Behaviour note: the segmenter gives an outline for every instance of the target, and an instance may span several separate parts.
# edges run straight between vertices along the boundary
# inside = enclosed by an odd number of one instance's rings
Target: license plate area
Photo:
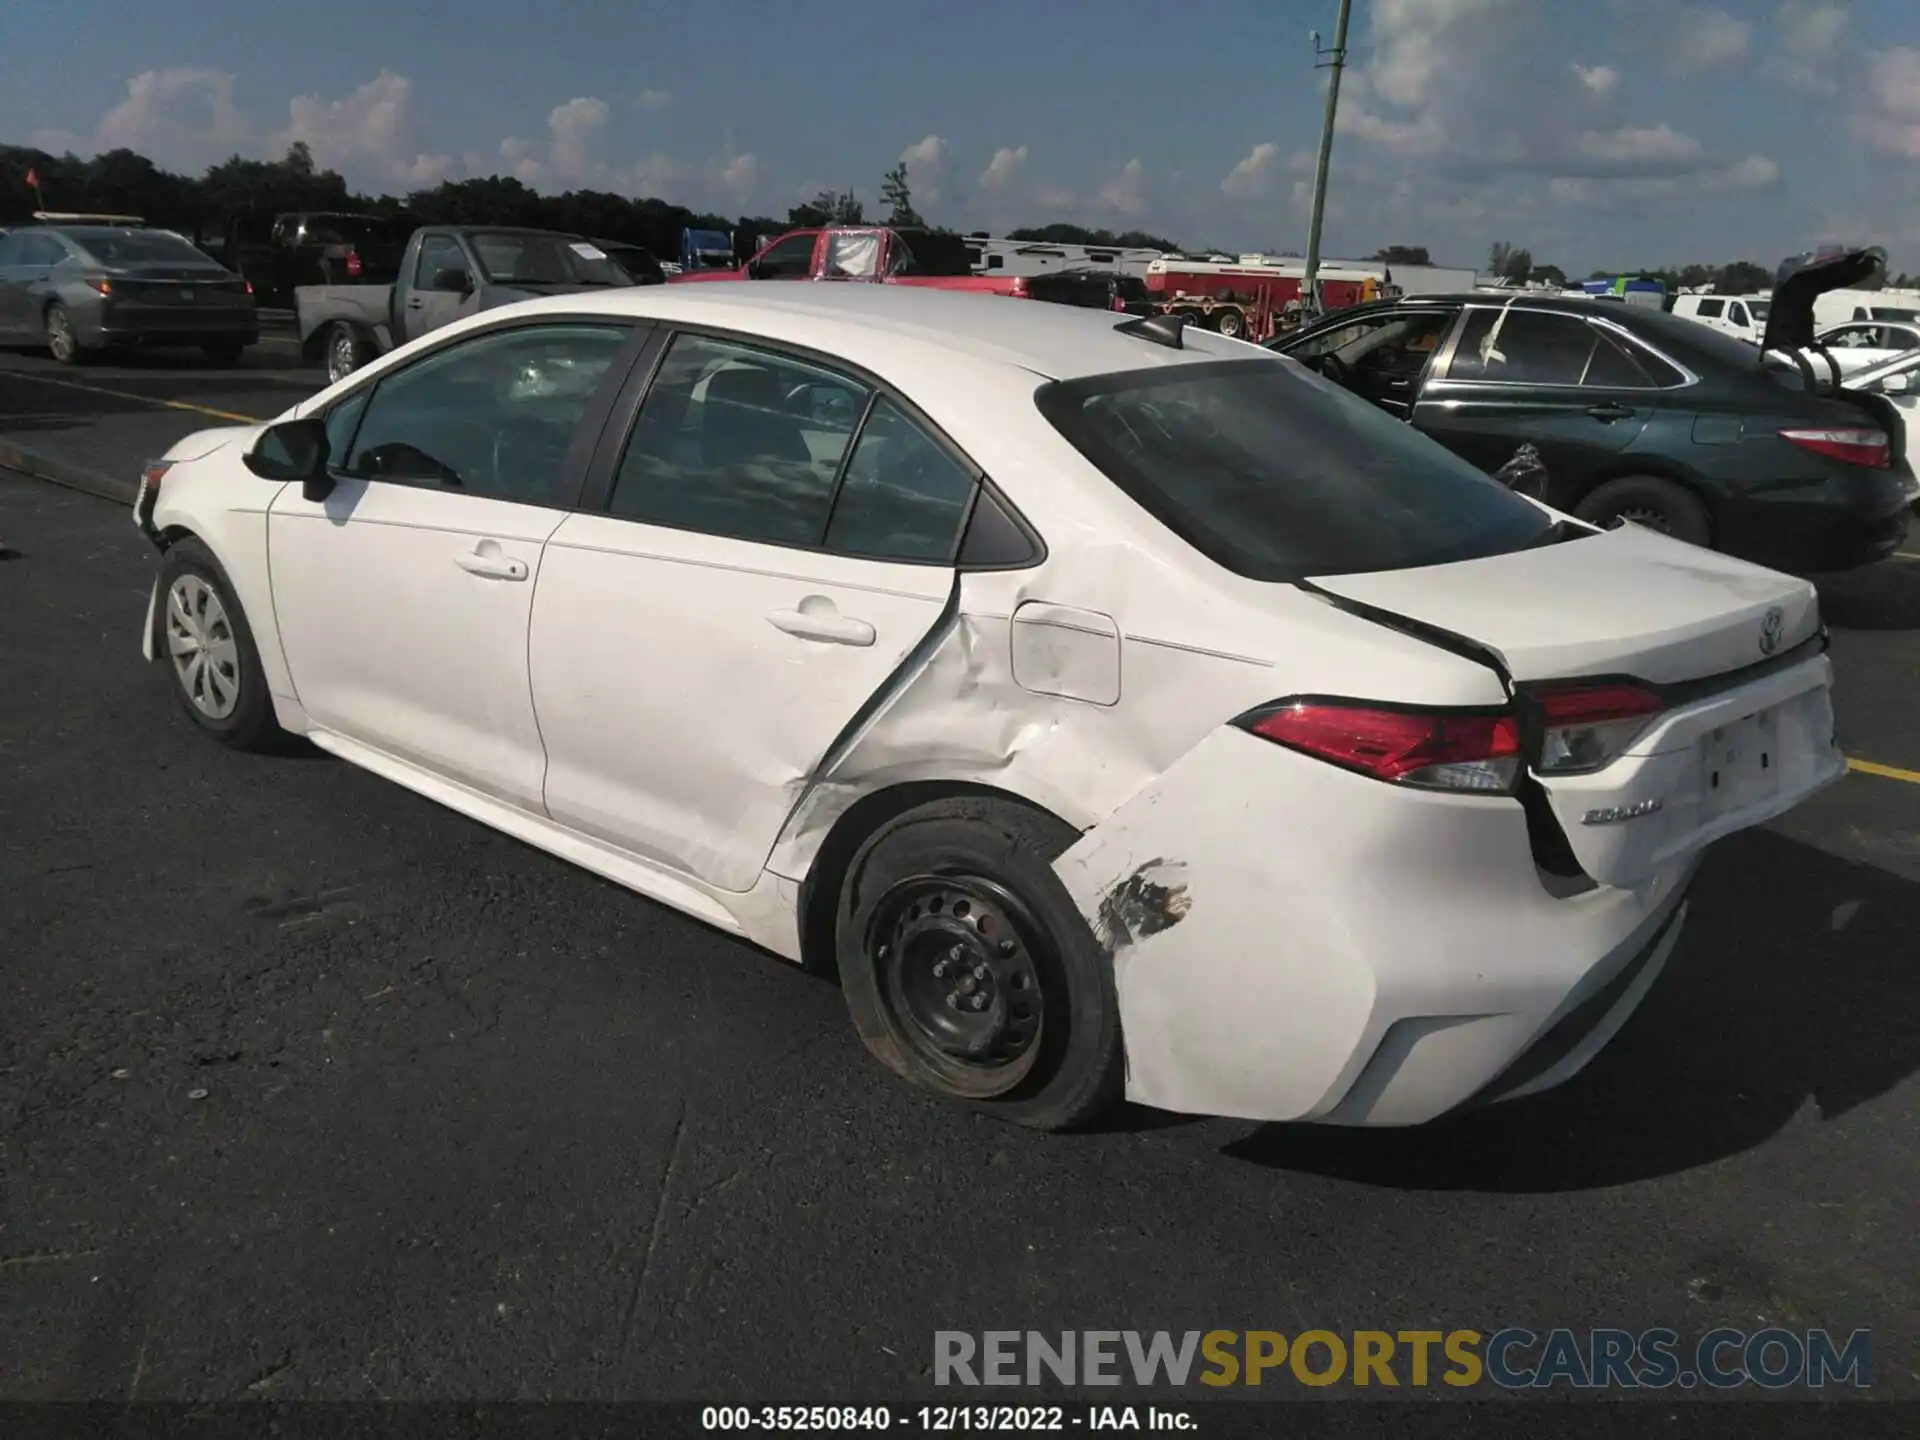
[[[1779,793],[1782,765],[1779,707],[1770,707],[1755,714],[1709,731],[1699,742],[1701,818],[1707,822],[1773,799]]]

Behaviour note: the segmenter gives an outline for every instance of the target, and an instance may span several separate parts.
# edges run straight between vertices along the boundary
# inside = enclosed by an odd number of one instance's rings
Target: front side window
[[[70,258],[69,252],[59,239],[50,235],[41,234],[25,236],[20,251],[15,263],[24,265],[52,267],[63,263]]]
[[[1503,307],[1471,309],[1451,360],[1449,379],[1542,385],[1579,385],[1597,340],[1596,332],[1580,317]]]
[[[922,562],[950,562],[974,489],[974,475],[890,399],[876,400],[858,439],[833,508],[826,543],[835,552],[861,557]]]
[[[1749,323],[1747,312],[1744,306],[1738,302],[1734,302],[1729,305],[1728,316],[1729,320],[1737,326],[1746,327]]]
[[[577,477],[566,473],[566,457],[581,419],[629,335],[619,325],[544,325],[501,331],[459,341],[378,381],[361,417],[342,469],[352,477],[440,488],[462,494],[540,505],[569,503]]]
[[[673,339],[644,401],[621,462],[609,503],[612,514],[639,521],[762,543],[815,547],[823,542],[842,461],[869,396],[867,389],[846,377],[794,357],[691,334],[680,334]]]
[[[438,280],[444,272],[453,271],[462,274],[471,274],[465,253],[455,238],[443,235],[429,235],[422,240],[417,262],[415,284],[416,289],[438,288]]]
[[[1400,569],[1480,558],[1540,543],[1553,527],[1544,512],[1403,422],[1296,363],[1256,360],[1183,364],[1040,386],[1035,401],[1048,421],[1113,483],[1201,553],[1237,574],[1260,581],[1285,582],[1313,576]]]
[[[756,267],[759,277],[769,279],[802,279],[811,277],[815,237],[811,232],[787,237],[775,243],[759,257]]]

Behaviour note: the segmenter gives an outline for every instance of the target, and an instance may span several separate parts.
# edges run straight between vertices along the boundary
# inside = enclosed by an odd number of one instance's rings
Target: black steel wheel
[[[871,919],[865,945],[881,980],[882,996],[904,1037],[929,1065],[947,1074],[954,1089],[982,1098],[1010,1090],[1031,1070],[1044,1022],[1045,1002],[1035,965],[1034,947],[1047,944],[1046,936],[1018,900],[997,883],[974,875],[913,877],[896,883],[883,895]]]
[[[842,884],[836,929],[837,967],[855,1026],[874,1057],[919,1087],[1033,1128],[1057,1131],[1086,1123],[1119,1100],[1124,1085],[1120,1023],[1110,960],[1051,868],[1054,860],[1078,835],[1052,816],[1008,799],[963,796],[918,806],[884,825],[857,850]]]
[[[1630,522],[1692,544],[1710,548],[1712,541],[1712,525],[1707,509],[1695,495],[1674,482],[1655,476],[1627,476],[1604,482],[1580,502],[1575,513],[1582,520],[1611,529]]]

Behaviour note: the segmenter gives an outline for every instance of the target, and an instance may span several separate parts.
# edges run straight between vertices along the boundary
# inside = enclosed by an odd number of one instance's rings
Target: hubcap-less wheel
[[[328,349],[328,375],[331,382],[336,383],[350,375],[356,367],[356,344],[352,336],[344,332],[338,332],[332,339]]]
[[[182,690],[195,709],[208,718],[219,722],[233,715],[240,696],[239,653],[231,623],[217,592],[200,577],[190,573],[178,576],[169,591],[165,617],[166,638],[170,661]]]
[[[76,344],[69,319],[62,308],[56,307],[47,312],[46,327],[49,349],[55,359],[64,363],[71,360],[76,352]]]
[[[968,1089],[981,1096],[1006,1092],[1029,1073],[1038,1051],[1045,1009],[1033,951],[1041,930],[1014,896],[996,884],[971,876],[928,876],[902,881],[884,896],[875,910],[867,937],[883,997],[905,1039],[939,1070],[960,1072]]]
[[[1238,338],[1243,332],[1243,325],[1241,316],[1237,312],[1229,311],[1224,313],[1219,317],[1218,332],[1229,338]]]

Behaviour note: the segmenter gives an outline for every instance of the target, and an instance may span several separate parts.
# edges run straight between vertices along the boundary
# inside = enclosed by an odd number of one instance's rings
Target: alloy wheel
[[[169,659],[183,693],[196,710],[209,719],[222,722],[233,714],[240,697],[239,651],[232,624],[217,592],[202,577],[188,572],[179,576],[169,589],[165,617],[165,634]]]
[[[352,373],[355,368],[355,342],[349,334],[338,333],[333,338],[328,348],[328,376],[331,383],[338,383]]]
[[[72,359],[76,348],[74,337],[70,322],[64,310],[56,306],[47,313],[45,322],[49,349],[55,359],[63,363]]]

